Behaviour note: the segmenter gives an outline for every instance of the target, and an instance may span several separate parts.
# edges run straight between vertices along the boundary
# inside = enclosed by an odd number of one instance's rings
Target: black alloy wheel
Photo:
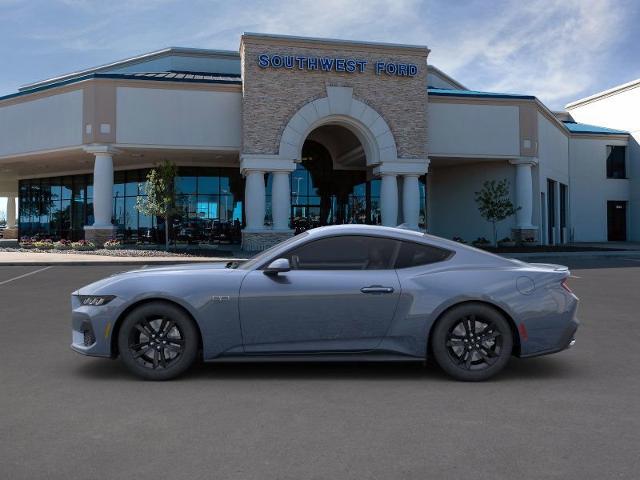
[[[480,370],[492,366],[500,357],[503,340],[503,335],[493,321],[482,318],[478,318],[474,313],[462,318],[448,331],[446,339],[447,350],[453,361],[459,366],[467,370]]]
[[[184,350],[185,343],[183,335],[176,323],[165,316],[157,317],[143,317],[134,325],[134,329],[130,330],[128,346],[130,355],[141,365],[145,367],[155,369],[159,368],[164,369],[168,368],[173,364],[178,361]]]
[[[166,380],[176,377],[189,368],[196,359],[199,343],[199,335],[192,319],[181,309],[175,305],[167,302],[155,301],[140,306],[131,311],[124,320],[118,334],[118,345],[121,358],[131,372],[145,379],[152,380]]]
[[[444,314],[434,328],[431,345],[433,355],[438,365],[447,373],[459,380],[472,381],[479,381],[488,379],[500,371],[507,363],[511,354],[513,346],[513,334],[509,323],[500,312],[486,304],[470,303],[455,307]]]

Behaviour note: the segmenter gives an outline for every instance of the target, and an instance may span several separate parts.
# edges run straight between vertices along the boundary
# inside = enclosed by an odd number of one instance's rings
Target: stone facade
[[[254,252],[262,251],[293,236],[293,231],[281,232],[272,231],[252,232],[245,231],[242,232],[242,242],[241,247],[243,251]]]
[[[538,241],[538,228],[531,229],[513,228],[512,231],[512,238],[517,242],[529,242],[532,238],[534,243]]]
[[[115,227],[111,228],[95,228],[88,226],[84,228],[85,236],[85,240],[92,242],[98,247],[102,247],[107,240],[114,238],[115,234]]]
[[[18,229],[16,228],[7,228],[2,231],[3,237],[5,239],[17,239],[18,237]]]
[[[274,155],[278,153],[281,136],[290,118],[307,103],[327,96],[327,86],[349,87],[353,89],[353,98],[361,101],[379,113],[389,125],[396,142],[399,157],[409,159],[425,159],[427,155],[427,110],[427,58],[429,50],[425,47],[410,47],[347,42],[324,41],[304,39],[281,38],[249,34],[243,36],[240,51],[241,55],[243,82],[243,115],[242,122],[243,134],[242,153],[247,154],[259,154]],[[347,73],[278,68],[261,68],[258,64],[258,56],[263,53],[314,57],[355,58],[366,60],[368,64],[364,73]],[[378,61],[414,64],[418,67],[416,76],[392,76],[375,73],[374,64]]]

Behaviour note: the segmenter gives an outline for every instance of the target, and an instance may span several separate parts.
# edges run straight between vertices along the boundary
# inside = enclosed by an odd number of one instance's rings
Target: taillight
[[[567,277],[563,279],[561,283],[562,288],[563,288],[568,292],[572,294],[574,294],[568,285],[568,277]]]

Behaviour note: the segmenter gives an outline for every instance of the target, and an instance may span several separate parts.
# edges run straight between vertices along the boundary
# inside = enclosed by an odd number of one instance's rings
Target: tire
[[[486,304],[468,303],[453,308],[445,313],[437,322],[432,333],[431,344],[433,357],[440,368],[452,377],[461,381],[482,381],[491,378],[503,369],[508,362],[513,348],[513,333],[509,323],[503,314]]]
[[[191,318],[180,308],[170,303],[159,301],[154,301],[140,306],[131,311],[125,318],[119,330],[118,337],[118,346],[121,359],[129,371],[143,379],[160,381],[172,379],[184,373],[195,361],[198,353],[199,343],[199,333]]]

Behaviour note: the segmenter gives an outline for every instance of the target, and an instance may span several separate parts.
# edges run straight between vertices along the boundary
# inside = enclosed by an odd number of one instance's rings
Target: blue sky
[[[0,0],[0,94],[10,93],[22,84],[168,46],[237,49],[241,32],[250,31],[421,44],[431,47],[430,62],[452,75],[469,88],[535,94],[552,109],[560,108],[567,102],[640,76],[640,2],[629,0],[529,0],[525,1],[453,0],[352,0],[244,1],[100,0]]]
[[[551,109],[558,109],[570,101],[640,77],[640,2],[632,0],[357,0],[237,1],[191,0],[0,0],[0,95],[14,92],[19,85],[169,46],[180,46],[237,50],[241,32],[248,31],[428,45],[431,50],[429,61],[472,89],[535,94]]]

